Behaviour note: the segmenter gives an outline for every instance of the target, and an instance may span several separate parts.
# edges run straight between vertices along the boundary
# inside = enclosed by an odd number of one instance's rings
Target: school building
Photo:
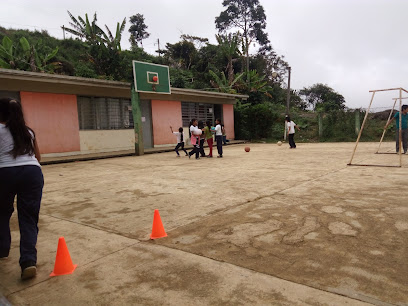
[[[134,148],[134,135],[130,83],[22,71],[6,69],[0,69],[0,97],[14,97],[21,101],[27,123],[36,133],[37,139],[41,152],[45,156],[62,156],[130,150]],[[184,127],[187,136],[190,119],[194,118],[214,122],[216,118],[222,118],[229,139],[234,139],[234,119],[233,106],[238,99],[246,99],[248,96],[175,88],[171,88],[171,94],[140,93],[144,148],[152,148],[176,144],[176,139],[170,131],[170,124],[176,132],[180,126]]]

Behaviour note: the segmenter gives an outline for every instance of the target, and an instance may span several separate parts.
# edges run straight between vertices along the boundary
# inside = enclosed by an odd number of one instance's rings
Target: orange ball
[[[250,147],[245,147],[245,151],[248,152],[250,151]]]
[[[152,77],[153,82],[157,82],[158,81],[158,77],[157,76],[153,76],[153,79]]]

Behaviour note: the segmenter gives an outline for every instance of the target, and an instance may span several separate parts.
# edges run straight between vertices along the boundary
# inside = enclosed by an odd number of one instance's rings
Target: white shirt
[[[31,156],[27,154],[18,156],[15,159],[11,153],[14,146],[14,141],[10,131],[5,125],[0,123],[0,168],[20,166],[27,165],[35,165],[41,167],[35,156]],[[33,135],[30,130],[31,135]]]
[[[215,134],[216,136],[220,136],[224,135],[222,133],[222,128],[220,124],[217,124],[215,128]]]
[[[174,133],[177,137],[177,143],[185,142],[184,132],[173,132],[173,135]],[[183,141],[181,141],[181,135],[183,135]]]
[[[287,129],[289,129],[289,134],[294,134],[295,132],[295,128],[296,124],[292,121],[288,122],[286,122],[287,126]]]
[[[202,134],[202,130],[195,126],[191,125],[190,127],[190,131],[192,135],[198,136]]]

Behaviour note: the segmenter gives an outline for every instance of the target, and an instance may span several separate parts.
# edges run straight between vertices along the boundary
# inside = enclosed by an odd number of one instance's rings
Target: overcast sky
[[[280,55],[284,55],[292,68],[291,88],[300,89],[319,83],[325,83],[344,96],[348,107],[367,107],[371,97],[368,91],[374,89],[401,87],[408,88],[408,0],[259,0],[265,10],[267,18],[267,32],[274,48]],[[138,13],[143,14],[151,36],[143,42],[146,51],[153,54],[157,47],[157,39],[160,39],[160,47],[163,48],[166,42],[174,43],[179,41],[181,33],[208,38],[214,45],[216,30],[214,21],[223,9],[222,0],[160,0],[150,1],[132,0],[88,1],[2,0],[0,13],[0,25],[7,28],[46,29],[53,37],[62,38],[61,25],[69,26],[70,19],[66,11],[69,10],[74,16],[97,13],[99,26],[103,27],[106,23],[112,30],[124,18]],[[377,94],[374,103],[374,107],[392,106],[392,97],[398,97],[398,92]],[[128,31],[128,22],[122,42],[122,48],[130,48]]]

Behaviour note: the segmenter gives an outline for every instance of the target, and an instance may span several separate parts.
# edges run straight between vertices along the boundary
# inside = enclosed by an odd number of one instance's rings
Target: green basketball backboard
[[[169,94],[171,93],[170,84],[169,70],[168,66],[161,65],[136,61],[132,61],[133,71],[134,76],[135,90],[139,92]]]

